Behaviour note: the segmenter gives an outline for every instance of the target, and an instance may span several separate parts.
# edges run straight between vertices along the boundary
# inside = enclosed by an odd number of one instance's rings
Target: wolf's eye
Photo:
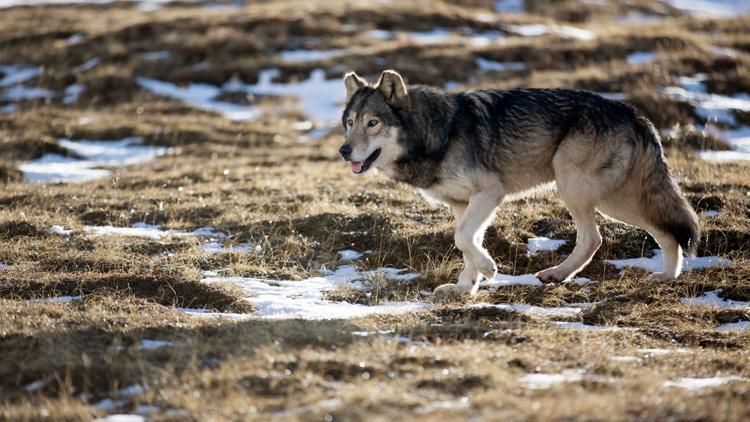
[[[376,126],[379,122],[379,121],[375,119],[371,119],[368,123],[368,127],[372,127]]]
[[[353,126],[353,121],[352,119],[348,119],[347,121],[347,125],[349,126]]]

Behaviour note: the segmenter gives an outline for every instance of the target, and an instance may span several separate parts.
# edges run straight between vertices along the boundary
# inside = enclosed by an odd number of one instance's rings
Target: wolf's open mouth
[[[379,156],[382,149],[378,148],[368,157],[363,161],[351,161],[352,172],[356,174],[360,174],[368,170],[371,165]]]

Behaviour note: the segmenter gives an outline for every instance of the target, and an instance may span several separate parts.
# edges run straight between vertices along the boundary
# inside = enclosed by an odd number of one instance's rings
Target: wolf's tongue
[[[351,162],[351,166],[353,174],[354,173],[360,173],[364,163],[364,161],[359,161],[355,162]]]

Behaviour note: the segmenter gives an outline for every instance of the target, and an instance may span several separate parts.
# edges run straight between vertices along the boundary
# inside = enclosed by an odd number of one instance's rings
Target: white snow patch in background
[[[68,37],[65,41],[65,45],[68,46],[76,45],[81,43],[87,39],[80,33],[76,33]]]
[[[575,370],[566,370],[559,374],[544,374],[542,373],[526,374],[520,378],[521,383],[527,388],[534,389],[546,389],[558,384],[573,382],[577,382],[583,380],[585,372],[584,370],[577,369]]]
[[[348,250],[343,250],[339,252],[341,261],[349,261],[358,259],[362,257],[363,253],[354,250],[346,249]]]
[[[39,303],[43,302],[58,303],[67,303],[77,301],[81,301],[84,296],[64,296],[45,298],[34,299],[28,300],[28,303]]]
[[[709,291],[698,297],[692,298],[681,298],[680,300],[682,304],[692,306],[702,306],[732,309],[741,309],[746,308],[750,309],[750,302],[738,301],[728,299],[724,299],[718,296],[722,289],[711,291]]]
[[[4,92],[0,96],[0,100],[16,102],[26,100],[32,100],[50,98],[54,97],[56,94],[55,92],[44,88],[30,87],[19,85],[6,88]]]
[[[524,37],[535,37],[551,33],[563,36],[564,37],[576,39],[584,41],[592,40],[597,37],[594,33],[588,30],[568,25],[558,25],[550,26],[543,24],[522,24],[518,25],[511,25],[509,29]]]
[[[636,51],[627,56],[627,62],[632,65],[643,65],[652,63],[656,59],[657,55],[656,53],[648,51]]]
[[[370,279],[377,277],[384,277],[390,280],[410,280],[420,275],[415,273],[405,273],[405,270],[385,267],[363,272],[350,265],[343,265],[335,271],[323,270],[321,276],[309,278],[301,281],[277,280],[243,277],[209,277],[202,281],[211,284],[236,284],[250,295],[245,299],[252,304],[257,311],[250,316],[273,319],[299,318],[304,319],[344,319],[355,318],[373,314],[383,314],[409,312],[426,309],[431,305],[421,302],[393,302],[370,306],[345,302],[334,302],[324,299],[324,292],[337,287],[346,286],[367,292]],[[209,313],[209,316],[224,316],[216,313]]]
[[[534,274],[527,274],[515,276],[498,273],[493,280],[483,280],[480,282],[480,286],[485,286],[490,288],[491,290],[500,287],[515,285],[526,285],[539,286],[543,284]]]
[[[634,356],[613,356],[609,357],[609,359],[610,360],[621,362],[640,362],[641,358]]]
[[[540,252],[545,251],[555,251],[568,242],[566,240],[550,239],[546,237],[536,237],[527,239],[527,256],[533,256]]]
[[[219,242],[215,241],[211,241],[206,243],[201,244],[201,248],[203,252],[210,253],[248,253],[252,252],[259,253],[263,250],[258,244],[255,248],[249,243],[243,243],[238,245],[232,246],[226,246]]]
[[[750,330],[750,321],[746,320],[743,320],[738,322],[721,324],[721,325],[717,327],[717,331],[724,332],[739,331],[743,331]]]
[[[547,317],[571,317],[576,316],[582,312],[581,307],[543,307],[525,304],[500,304],[481,303],[477,304],[471,305],[472,308],[495,308],[524,314],[532,316]]]
[[[689,349],[680,348],[674,349],[652,348],[641,348],[636,350],[643,354],[654,356],[658,356],[670,354],[684,354],[689,353]]]
[[[100,418],[94,419],[94,422],[145,422],[146,420],[144,416],[132,414],[114,414],[110,415]]]
[[[717,217],[720,215],[719,211],[713,210],[707,210],[702,212],[702,215],[706,217],[712,218]]]
[[[13,266],[8,264],[2,263],[0,263],[0,270],[10,269],[14,267]]]
[[[706,16],[713,17],[735,17],[738,15],[750,13],[750,2],[743,0],[664,0],[673,7],[691,14],[697,17],[702,17]]]
[[[525,12],[524,0],[496,0],[494,4],[494,8],[496,12],[507,13],[521,13]]]
[[[153,350],[173,345],[174,344],[172,341],[158,340],[144,339],[136,345],[136,348],[140,350]],[[127,391],[131,394],[135,394],[144,391],[143,387],[139,386],[131,386]],[[135,393],[136,387],[140,387],[139,391]],[[119,394],[123,395],[122,390]]]
[[[658,272],[662,270],[663,264],[663,258],[661,249],[653,249],[654,256],[648,258],[644,257],[615,260],[605,260],[605,262],[613,265],[619,269],[627,267],[637,267],[645,270],[649,272]],[[704,257],[687,257],[683,260],[682,267],[683,272],[697,269],[702,269],[710,267],[723,267],[731,265],[732,261],[727,259],[716,256],[708,256]]]
[[[624,329],[622,327],[612,326],[598,326],[585,324],[581,322],[555,321],[551,321],[556,325],[562,328],[569,329],[581,330],[602,331],[619,331]]]
[[[70,105],[75,104],[78,100],[79,96],[85,91],[85,86],[77,83],[69,85],[65,90],[64,93],[63,103],[66,105]]]
[[[143,137],[131,137],[118,140],[107,141],[99,140],[86,140],[74,141],[62,138],[58,141],[59,145],[79,156],[83,157],[83,159],[62,156],[57,154],[46,154],[38,159],[23,164],[18,168],[23,172],[26,181],[34,183],[84,182],[108,176],[112,172],[98,167],[108,167],[121,166],[145,162],[165,153],[168,149],[161,147],[143,145]]]
[[[663,384],[664,387],[676,387],[691,390],[698,390],[722,385],[735,382],[750,382],[750,378],[748,378],[737,376],[716,376],[718,377],[698,378],[682,378],[676,381],[665,381]]]
[[[156,61],[165,60],[170,58],[170,52],[165,50],[160,50],[158,51],[150,51],[137,54],[137,57],[142,60],[149,61]]]
[[[57,234],[66,237],[70,236],[73,234],[73,230],[67,229],[66,230],[63,226],[57,225],[53,225],[49,228],[49,232],[53,234]]]
[[[0,70],[4,75],[2,79],[0,79],[0,87],[6,87],[23,83],[42,74],[41,68],[37,67],[27,67],[11,65],[0,65]]]
[[[272,80],[280,75],[279,69],[268,69],[261,72],[257,84],[247,86],[246,90],[254,94],[296,97],[300,102],[301,110],[311,119],[322,124],[331,124],[339,120],[341,112],[341,105],[345,99],[345,91],[340,79],[327,79],[324,69],[313,69],[308,79],[294,83],[277,83]]]
[[[255,107],[248,106],[215,100],[215,99],[221,92],[221,88],[208,84],[192,83],[183,88],[171,83],[142,77],[136,77],[136,83],[153,94],[170,98],[181,101],[191,106],[199,109],[217,113],[230,120],[236,121],[249,120],[253,120],[259,117],[260,111]]]
[[[14,104],[7,104],[3,106],[0,106],[0,114],[12,113],[13,112],[16,110],[16,105]]]
[[[75,71],[84,72],[92,69],[98,65],[100,64],[100,59],[95,57],[95,58],[90,59],[78,66],[74,69]]]
[[[331,50],[286,50],[282,51],[278,54],[282,61],[291,62],[311,62],[318,61],[341,56],[346,54],[348,50],[342,49],[335,49]]]
[[[475,63],[478,68],[480,72],[485,72],[494,71],[498,72],[507,71],[517,71],[524,70],[526,67],[523,62],[502,62],[485,59],[480,57],[475,59]]]
[[[218,232],[212,227],[205,227],[199,228],[191,232],[187,232],[180,230],[165,230],[159,225],[154,225],[143,222],[135,223],[132,227],[115,227],[110,225],[104,226],[84,226],[84,231],[96,236],[110,236],[117,235],[122,236],[141,237],[153,239],[160,239],[168,237],[197,237],[220,238],[226,238],[226,233]]]

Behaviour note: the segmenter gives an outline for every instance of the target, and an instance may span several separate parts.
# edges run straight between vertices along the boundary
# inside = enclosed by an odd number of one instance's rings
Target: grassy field
[[[526,1],[525,13],[505,13],[506,2],[483,1],[336,2],[291,0],[238,3],[176,2],[149,12],[146,2],[9,8],[0,10],[0,133],[0,420],[88,420],[113,414],[139,414],[150,420],[401,420],[405,418],[515,420],[746,420],[750,415],[750,330],[739,329],[750,317],[750,161],[710,161],[708,151],[741,152],[731,138],[750,124],[750,108],[744,109],[750,90],[750,16],[696,16],[664,3],[645,1]],[[339,126],[309,116],[327,109],[310,99],[343,96],[342,74],[352,69],[371,80],[387,67],[399,70],[409,81],[452,88],[570,87],[621,97],[643,110],[662,133],[667,159],[701,219],[703,234],[697,256],[718,256],[732,263],[688,271],[672,282],[649,281],[641,268],[616,268],[605,260],[650,257],[657,244],[643,231],[601,219],[604,244],[582,275],[592,283],[502,286],[475,297],[438,302],[427,294],[439,284],[456,281],[462,257],[453,245],[453,223],[449,210],[428,204],[414,190],[374,173],[355,178],[336,153],[342,139]],[[350,262],[359,272],[387,266],[420,274],[409,281],[370,276],[364,289],[345,285],[323,292],[327,301],[373,306],[413,301],[426,309],[331,320],[261,318],[253,290],[230,282],[206,282],[213,276],[308,282],[326,269],[342,269],[341,250],[368,252]],[[531,274],[561,261],[574,246],[575,228],[561,202],[552,193],[503,205],[484,241],[503,274]],[[84,158],[71,145],[78,140],[118,140],[138,136],[160,156],[151,161],[113,168],[111,174],[83,183],[28,183],[19,166],[54,153],[72,160]],[[169,230],[152,236],[94,235],[95,227],[133,227]],[[540,236],[568,241],[557,250],[528,255],[527,240]],[[158,81],[173,89],[193,84],[193,101],[155,93],[145,81]],[[230,84],[263,87],[267,69],[278,69],[273,92],[233,90]],[[187,234],[212,226],[221,252],[206,252],[207,237]],[[210,104],[194,102],[195,96],[224,85]],[[332,82],[323,88],[312,83],[317,68]],[[39,70],[34,76],[16,84],[19,68]],[[714,298],[715,307],[692,303],[691,298]],[[221,313],[223,318],[196,314],[198,309]],[[226,111],[257,114],[240,119]],[[304,85],[314,94],[299,100]]]

